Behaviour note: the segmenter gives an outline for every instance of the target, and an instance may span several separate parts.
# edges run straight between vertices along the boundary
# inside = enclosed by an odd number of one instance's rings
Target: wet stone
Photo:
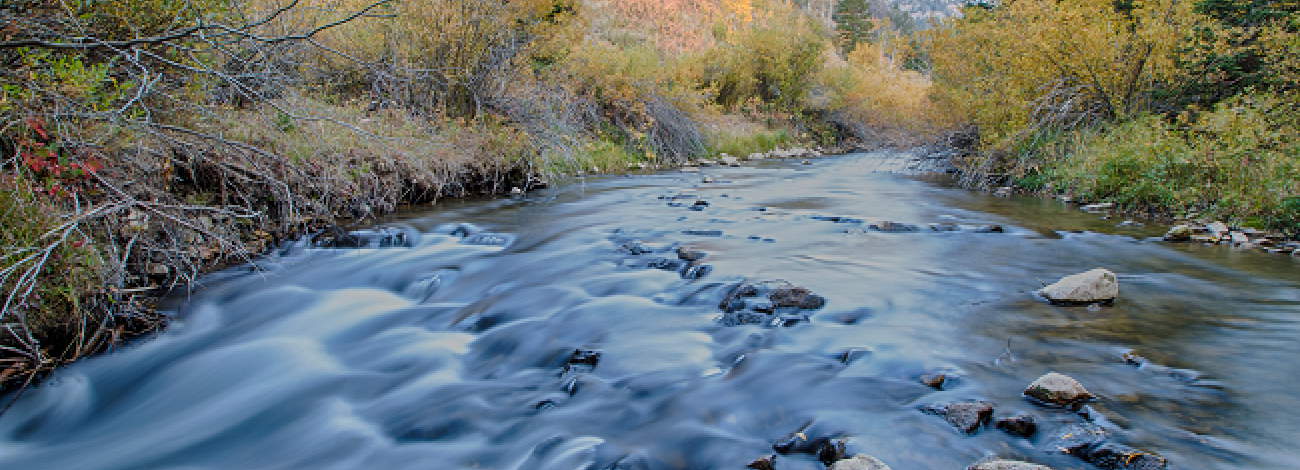
[[[1146,358],[1142,356],[1135,354],[1131,352],[1125,352],[1122,356],[1122,360],[1127,364],[1133,365],[1141,367],[1151,362]]]
[[[814,455],[824,464],[828,466],[840,460],[846,455],[845,444],[843,440],[826,437],[812,437],[807,429],[809,425],[805,425],[803,429],[787,435],[772,445],[773,450],[780,454],[807,454]]]
[[[755,460],[747,465],[746,468],[757,470],[775,470],[775,462],[777,455],[773,454],[771,455],[765,456]]]
[[[719,230],[685,230],[681,232],[686,235],[703,236],[714,236],[712,237],[720,236],[724,233]]]
[[[1103,427],[1089,423],[1083,423],[1063,427],[1054,431],[1045,442],[1044,449],[1049,452],[1055,452],[1082,456],[1085,450],[1102,444],[1111,436]]]
[[[1103,469],[1110,470],[1155,470],[1167,468],[1167,460],[1156,454],[1143,451],[1119,444],[1111,443],[1104,443],[1085,449],[1081,457],[1085,460]]]
[[[1092,399],[1093,395],[1089,392],[1076,380],[1068,376],[1054,372],[1050,372],[1033,381],[1023,392],[1025,396],[1033,399],[1043,404],[1066,407],[1075,407],[1088,400]]]
[[[1013,435],[1027,438],[1033,435],[1037,429],[1037,425],[1033,415],[1026,413],[1020,413],[1014,416],[998,419],[995,424],[996,428]]]
[[[317,246],[332,248],[381,248],[410,246],[406,234],[399,230],[387,228],[351,231],[335,237],[320,237]]]
[[[792,326],[809,320],[808,316],[798,312],[802,310],[820,309],[825,303],[825,299],[812,293],[808,289],[791,285],[784,281],[764,281],[764,282],[736,284],[719,304],[719,308],[726,313],[719,320],[723,325],[732,326],[748,324],[758,324],[771,327]]]
[[[686,248],[677,248],[677,254],[679,259],[687,261],[697,261],[704,258],[707,254],[701,251],[697,251]]]
[[[635,255],[639,255],[651,253],[654,250],[639,241],[632,241],[621,246],[618,250]]]
[[[941,374],[926,374],[921,376],[920,379],[921,383],[937,390],[943,390],[947,378],[946,374],[939,373]]]
[[[992,403],[981,401],[972,401],[970,402],[959,402],[926,406],[922,408],[923,412],[940,416],[963,433],[970,434],[978,431],[979,427],[989,422],[994,412],[994,408]]]
[[[919,230],[918,226],[889,221],[880,221],[869,225],[870,228],[883,232],[913,232]]]
[[[566,361],[564,368],[564,372],[579,371],[591,371],[595,369],[598,364],[602,354],[600,351],[596,350],[579,348],[575,350]]]
[[[814,294],[808,289],[801,287],[783,287],[775,289],[769,294],[769,298],[775,307],[791,307],[803,309],[821,309],[825,304],[825,299],[818,295]]]
[[[956,232],[962,230],[958,225],[951,223],[939,223],[937,224],[932,224],[929,226],[930,230],[938,232]]]
[[[680,274],[683,279],[699,279],[704,277],[711,273],[713,269],[711,265],[698,265],[689,267]]]
[[[1004,228],[999,225],[987,225],[978,227],[973,230],[976,233],[1004,233]]]

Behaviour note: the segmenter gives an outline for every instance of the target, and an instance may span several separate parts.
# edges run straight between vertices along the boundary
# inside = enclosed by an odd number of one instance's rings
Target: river
[[[1122,444],[1161,455],[1176,469],[1290,469],[1300,465],[1297,360],[1300,356],[1300,271],[1292,257],[1157,241],[1163,227],[1127,228],[1047,199],[995,196],[954,188],[944,177],[891,173],[896,155],[858,154],[812,161],[772,160],[736,168],[588,178],[522,197],[442,202],[383,224],[406,234],[411,247],[336,249],[298,247],[259,264],[209,276],[190,298],[176,303],[176,322],[162,335],[68,367],[24,394],[0,420],[0,469],[645,469],[739,469],[772,452],[772,443],[812,422],[806,433],[843,439],[849,453],[868,453],[896,469],[961,469],[987,456],[1021,459],[1061,470],[1098,468],[1083,460],[1044,449],[1055,431],[1090,420]],[[821,309],[790,312],[788,326],[726,323],[719,304],[737,283],[779,280],[804,287],[827,300]],[[1122,294],[1111,307],[1052,306],[1033,295],[1039,284],[1099,266],[1118,273]],[[979,399],[995,404],[997,418],[1025,411],[1037,417],[1039,432],[1027,439],[989,427],[967,436],[921,405]],[[1037,406],[1021,396],[1028,383],[1051,370],[1074,377],[1097,396],[1086,414]],[[675,259],[674,245],[703,252],[711,271],[682,275],[646,260]],[[825,469],[813,454],[778,456],[776,470]],[[867,224],[883,220],[914,225],[921,230],[895,233],[870,230]],[[451,231],[464,222],[496,235],[465,238]],[[920,376],[943,373],[942,390],[921,383]],[[1126,351],[1149,359],[1142,368],[1122,361]],[[619,248],[633,240],[652,252],[636,255]],[[599,360],[571,358],[576,349],[597,351]],[[996,224],[1002,233],[977,230]]]

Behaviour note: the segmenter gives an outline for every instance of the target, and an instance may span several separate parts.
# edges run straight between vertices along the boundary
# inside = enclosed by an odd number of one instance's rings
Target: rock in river
[[[1111,443],[1105,443],[1087,449],[1082,457],[1086,460],[1101,468],[1109,470],[1155,470],[1167,468],[1167,460],[1161,456],[1119,444]]]
[[[1053,284],[1045,287],[1038,291],[1039,295],[1055,303],[1076,304],[1104,302],[1109,302],[1119,295],[1119,286],[1117,276],[1112,272],[1103,268],[1097,268],[1086,272],[1068,276]]]
[[[858,454],[851,458],[840,460],[831,465],[829,470],[891,470],[890,467],[874,457],[864,454]]]
[[[921,408],[924,412],[941,416],[959,430],[967,434],[975,433],[980,426],[988,422],[994,413],[994,408],[992,403],[981,401],[973,401],[969,402],[958,402],[939,405],[932,405]]]
[[[1027,413],[1021,413],[1014,416],[1000,419],[996,421],[995,427],[1011,434],[1026,438],[1031,436],[1037,431],[1037,425],[1034,416]]]
[[[1189,241],[1193,233],[1192,227],[1188,225],[1178,225],[1171,228],[1163,237],[1165,241]]]
[[[1078,381],[1066,375],[1054,372],[1050,372],[1033,381],[1025,390],[1024,395],[1039,401],[1045,404],[1061,406],[1075,406],[1094,397],[1085,389]]]
[[[1046,466],[1021,461],[1000,459],[982,461],[967,467],[966,470],[1051,470],[1051,468]]]

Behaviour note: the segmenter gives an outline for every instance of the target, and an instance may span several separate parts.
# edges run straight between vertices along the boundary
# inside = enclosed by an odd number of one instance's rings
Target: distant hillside
[[[959,10],[962,0],[901,0],[894,3],[899,9],[910,13],[919,23],[924,24],[929,18],[939,19],[956,16],[960,15]]]

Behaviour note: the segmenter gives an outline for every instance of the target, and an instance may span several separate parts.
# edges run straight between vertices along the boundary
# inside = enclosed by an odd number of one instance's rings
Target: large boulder
[[[981,461],[968,467],[965,470],[1053,470],[1049,467],[1021,461],[1000,459]]]
[[[848,459],[839,460],[829,467],[829,470],[891,470],[890,467],[874,457],[864,454],[858,454],[853,457]]]
[[[1113,272],[1103,268],[1097,268],[1086,272],[1068,276],[1053,284],[1045,287],[1038,291],[1039,295],[1055,303],[1075,304],[1105,302],[1111,302],[1119,293],[1119,285],[1117,277]]]
[[[1024,395],[1049,405],[1066,406],[1074,406],[1095,397],[1089,392],[1076,380],[1066,375],[1054,372],[1050,372],[1033,381],[1024,391]]]

